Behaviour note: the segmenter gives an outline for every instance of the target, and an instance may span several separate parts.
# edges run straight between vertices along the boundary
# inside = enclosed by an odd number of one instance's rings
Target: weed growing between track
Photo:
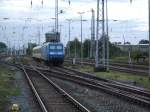
[[[116,71],[102,72],[98,72],[94,73],[93,67],[85,65],[82,67],[79,65],[73,65],[69,66],[69,64],[67,64],[67,67],[70,67],[76,69],[79,69],[80,71],[92,73],[96,74],[96,76],[109,79],[117,80],[119,81],[132,83],[138,86],[141,86],[146,88],[150,88],[150,81],[148,79],[148,75],[146,76],[141,76],[134,74],[120,72]]]
[[[15,71],[7,68],[6,67],[1,65],[0,68],[0,112],[3,112],[4,109],[6,104],[6,97],[11,96],[16,96],[20,94],[20,92],[18,88],[16,87],[15,82]]]
[[[123,81],[132,82],[133,84],[147,88],[150,88],[150,82],[148,81],[148,77],[146,76],[132,75],[134,74],[124,73],[115,71],[112,71],[108,72],[100,72],[96,73],[96,75],[104,78],[107,78],[115,80]]]

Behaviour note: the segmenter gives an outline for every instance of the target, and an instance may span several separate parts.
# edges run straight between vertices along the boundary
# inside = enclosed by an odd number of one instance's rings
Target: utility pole
[[[98,60],[99,62],[98,57],[98,43],[99,29],[99,0],[97,0],[97,23],[96,36],[96,49],[95,62],[95,66],[97,69],[98,65]]]
[[[149,13],[148,22],[149,20],[149,82],[150,80],[150,0],[148,0]]]
[[[39,36],[38,41],[39,46],[40,44],[40,38],[41,34],[40,31],[40,27],[38,27],[38,38]]]
[[[76,64],[76,58],[77,56],[76,57],[77,53],[76,50],[77,52],[76,45],[77,39],[75,37],[74,44],[74,53],[73,64]]]
[[[75,38],[75,50],[74,55],[75,55],[74,57],[76,60],[77,56],[77,52],[76,45],[77,47],[76,43],[77,45],[77,40]]]
[[[61,32],[63,25],[60,24],[59,27],[59,32],[61,36],[62,31]],[[60,42],[62,39],[60,36]]]
[[[129,57],[128,62],[131,66],[132,62],[131,57],[131,45],[129,45],[129,47],[128,51],[129,49],[128,54],[128,59]]]
[[[4,30],[4,33],[3,38],[6,39],[6,42],[8,46],[8,37],[6,37],[6,25],[3,30]],[[8,47],[7,49],[7,55],[8,53]],[[3,28],[3,27],[2,26],[2,28]]]
[[[70,58],[70,38],[71,30],[70,32],[71,19],[67,19],[68,23],[68,29],[69,27],[68,32],[68,38],[69,36],[68,40],[69,38],[68,43],[68,55]]]
[[[108,4],[107,0],[106,1],[106,30],[107,40],[106,38],[107,42],[106,45],[107,43],[106,47],[107,51],[106,60],[107,67],[107,71],[109,71],[109,32],[108,19]]]
[[[22,41],[24,41],[24,34],[25,26],[23,26],[22,29]]]
[[[63,25],[60,24],[59,27],[60,28],[59,31],[61,35],[61,32]]]
[[[82,36],[82,13],[81,15],[81,65],[83,65],[83,49]]]
[[[95,38],[95,13],[93,8],[91,11],[92,12],[91,25],[91,38],[90,51],[90,58],[93,58],[94,57],[93,53],[94,55],[94,50],[95,46],[94,48]]]
[[[55,27],[56,39],[58,39],[58,0],[55,0]]]
[[[55,0],[55,32],[58,32],[58,0]]]
[[[82,14],[86,13],[84,12],[79,12],[81,19],[81,66],[83,66],[83,49],[82,36],[82,23],[83,19],[82,18]]]
[[[105,64],[106,59],[105,61],[106,56],[105,53],[106,53],[105,50],[106,52],[105,46],[106,48],[105,43],[106,45],[105,41],[106,43],[105,35],[106,37],[105,32],[105,9],[103,8],[105,8],[104,4],[104,0],[102,0],[102,35],[103,47],[103,51],[102,49],[103,53],[103,63],[104,67],[106,63]]]

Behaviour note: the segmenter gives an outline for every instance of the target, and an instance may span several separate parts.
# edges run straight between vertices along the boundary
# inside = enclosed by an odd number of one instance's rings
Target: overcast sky
[[[12,46],[28,42],[29,41],[38,43],[39,34],[41,38],[41,43],[44,42],[44,36],[45,32],[52,31],[54,24],[54,20],[50,18],[54,18],[54,12],[55,0],[43,0],[43,7],[41,3],[42,0],[32,0],[32,8],[31,5],[31,0],[0,0],[0,41],[7,42]],[[108,0],[109,25],[109,30],[110,40],[113,42],[124,42],[123,36],[125,39],[125,41],[129,41],[133,44],[137,44],[141,39],[148,39],[148,4],[148,0],[133,0],[132,4],[130,4],[130,0]],[[71,41],[76,37],[80,38],[80,21],[78,21],[80,18],[78,12],[87,12],[82,17],[88,21],[83,23],[83,38],[90,38],[90,24],[91,14],[90,10],[93,8],[96,12],[96,0],[71,0],[71,4],[69,6],[68,0],[59,0],[59,10],[64,10],[64,14],[59,14],[59,24],[61,24],[61,40],[65,45],[68,40],[68,25],[66,19],[73,19],[74,21],[71,25]],[[118,21],[112,21],[116,19]]]

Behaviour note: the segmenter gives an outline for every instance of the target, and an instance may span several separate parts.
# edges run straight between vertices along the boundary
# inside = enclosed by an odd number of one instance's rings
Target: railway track
[[[104,78],[102,78],[95,76],[94,75],[89,73],[83,72],[73,69],[65,67],[62,68],[58,67],[60,68],[56,67],[58,68],[54,68],[61,71],[64,71],[66,73],[72,73],[70,74],[74,75],[72,74],[77,75],[91,79],[99,81],[102,81],[115,84],[124,86],[125,87],[139,90],[143,91],[150,92],[150,90],[148,89],[143,88],[130,85],[129,84],[121,83],[117,81],[112,80]]]
[[[26,67],[22,68],[25,74],[30,86],[31,86],[32,90],[34,93],[41,108],[43,112],[76,112],[90,112],[89,110],[82,105],[66,92],[62,89],[56,84],[51,80],[43,74],[34,68],[35,69],[33,69],[29,67]]]
[[[40,71],[47,76],[50,76],[48,75],[55,77],[65,80],[69,80],[69,81],[77,83],[82,85],[87,86],[91,88],[100,90],[105,91],[105,92],[113,95],[118,96],[122,98],[139,104],[145,106],[150,107],[150,90],[145,89],[132,86],[109,80],[97,78],[96,77],[88,76],[88,73],[86,78],[85,76],[84,78],[83,74],[78,71],[79,72],[75,72],[75,71],[63,68],[53,67],[55,68],[53,68],[49,70],[43,70],[41,69]]]
[[[144,64],[131,63],[129,64],[128,62],[114,61],[111,60],[109,61],[110,65],[116,66],[114,65],[118,66],[130,68],[134,68],[138,69],[136,68],[141,69],[145,69],[146,70],[147,69],[148,71],[148,65]],[[83,59],[84,63],[85,62],[95,63],[95,59]],[[75,60],[79,61],[82,59],[77,59]],[[73,60],[71,59],[70,59],[68,60]]]
[[[110,63],[109,67],[110,67],[111,70],[114,70],[127,73],[131,73],[140,75],[144,75],[148,74],[148,67],[143,65],[142,66],[138,65],[132,65],[120,63]],[[82,63],[86,65],[94,66],[95,64],[95,62],[91,61],[83,61]],[[81,63],[79,60],[75,62],[78,64],[82,64]],[[71,62],[71,60],[64,60],[67,62]],[[99,65],[101,65],[100,63]]]
[[[106,79],[100,78],[97,77],[87,73],[80,72],[76,70],[67,68],[53,67],[51,69],[39,67],[35,67],[41,72],[39,73],[38,71],[38,74],[42,74],[41,73],[46,77],[54,77],[65,80],[80,84],[90,88],[106,92],[107,93],[122,98],[131,102],[137,103],[137,104],[145,106],[149,108],[150,106],[150,90],[148,89],[146,89],[125,84],[119,82]],[[30,70],[31,68],[32,67],[26,66],[25,67],[25,68]],[[30,76],[32,76],[31,74]],[[35,78],[37,78],[36,76]]]

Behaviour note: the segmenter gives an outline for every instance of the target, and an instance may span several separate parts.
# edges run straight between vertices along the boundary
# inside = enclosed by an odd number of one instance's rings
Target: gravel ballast
[[[50,78],[54,81],[61,87],[67,91],[70,94],[74,97],[86,107],[92,111],[93,112],[149,112],[149,109],[129,102],[116,97],[105,93],[102,91],[96,90],[77,84],[68,81],[60,80],[62,79]]]

